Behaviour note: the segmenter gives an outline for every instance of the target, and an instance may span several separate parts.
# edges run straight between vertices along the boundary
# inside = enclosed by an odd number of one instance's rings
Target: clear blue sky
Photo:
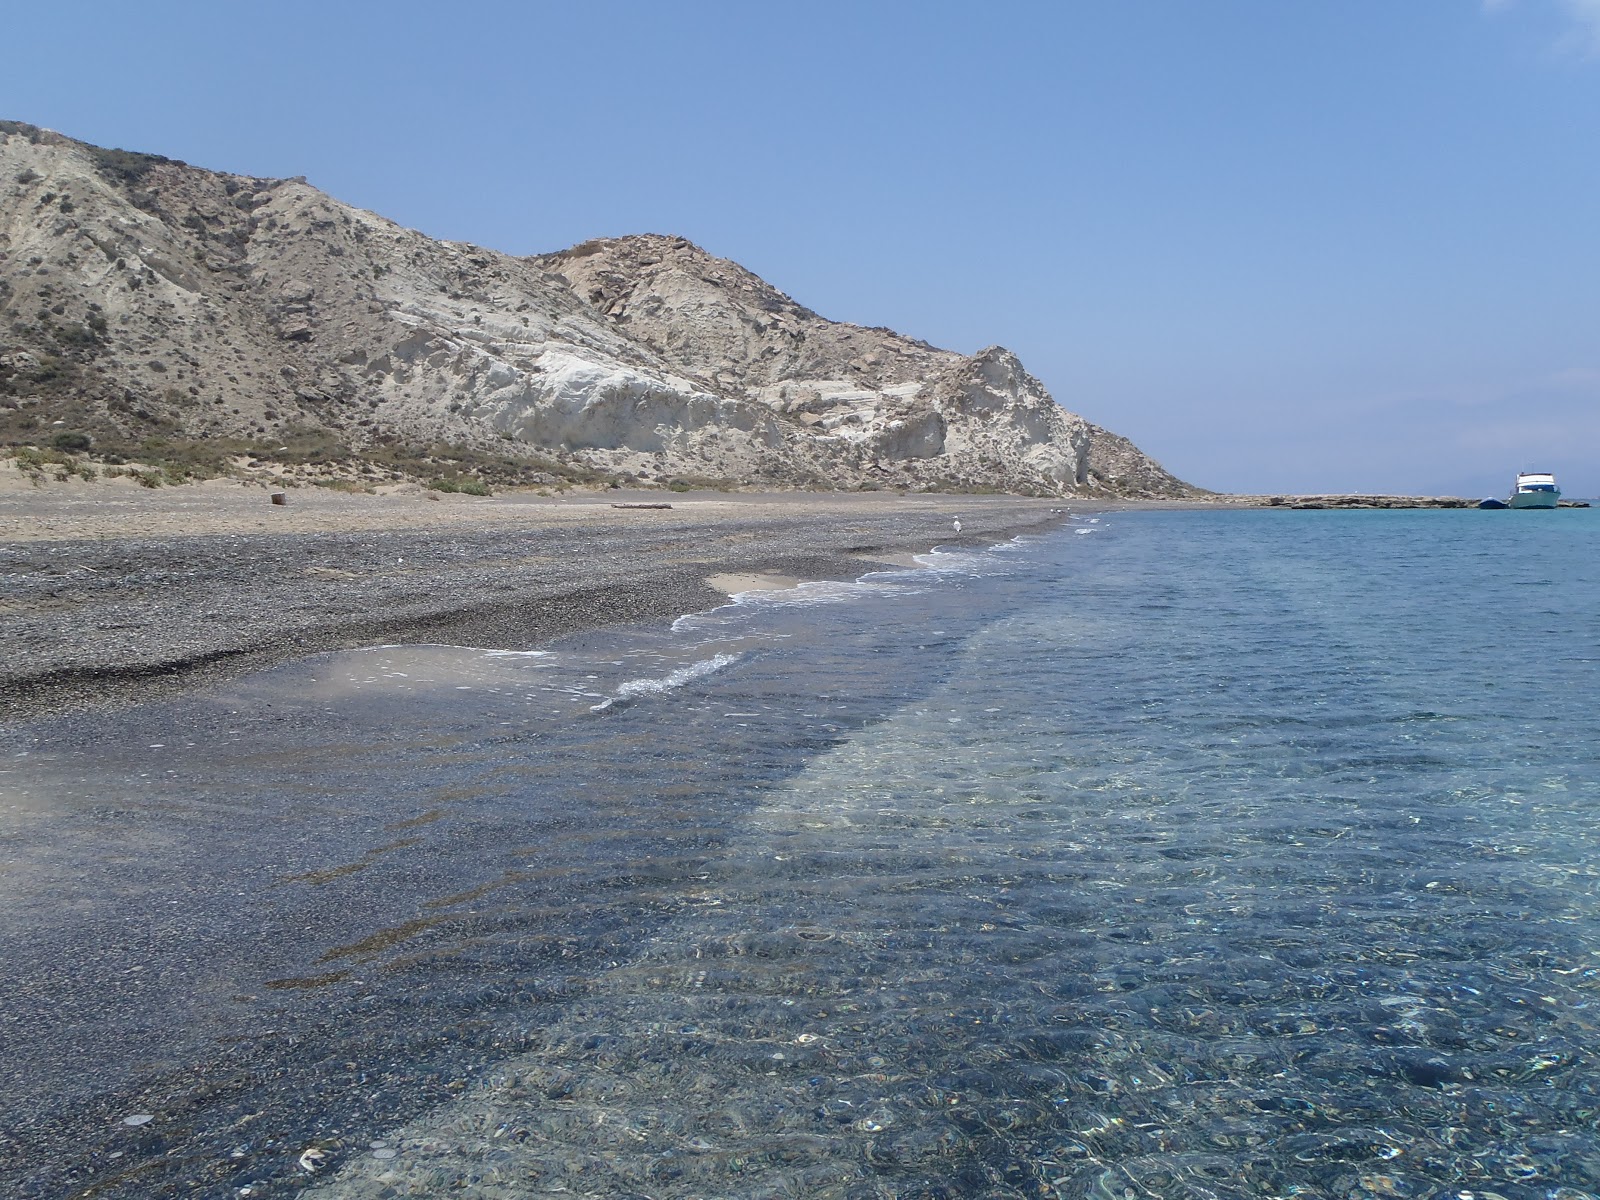
[[[254,175],[302,175],[335,196],[431,234],[519,253],[553,250],[595,235],[672,231],[743,263],[824,316],[893,328],[966,353],[996,342],[1012,347],[1067,407],[1132,438],[1184,478],[1217,489],[1503,492],[1518,467],[1553,467],[1571,496],[1600,490],[1600,0],[1063,0],[1035,3],[602,3],[77,2],[8,5],[0,113],[88,140]]]

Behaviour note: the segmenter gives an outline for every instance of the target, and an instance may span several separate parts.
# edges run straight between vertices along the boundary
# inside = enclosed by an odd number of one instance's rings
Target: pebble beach
[[[221,481],[148,490],[126,482],[32,482],[8,466],[0,480],[0,628],[10,652],[0,662],[0,708],[9,720],[148,698],[312,653],[389,642],[428,642],[517,649],[584,629],[672,617],[717,604],[728,590],[758,586],[762,578],[851,578],[879,563],[941,543],[987,543],[1059,521],[1061,502],[998,496],[851,494],[596,493],[547,497],[527,493],[484,498],[432,493],[414,485],[386,494],[355,494],[315,487],[294,489],[276,506],[267,487]]]

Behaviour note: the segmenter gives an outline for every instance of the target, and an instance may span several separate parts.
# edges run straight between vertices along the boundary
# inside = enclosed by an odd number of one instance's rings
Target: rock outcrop
[[[347,458],[371,469],[396,467],[442,448],[530,471],[585,471],[657,482],[682,477],[782,486],[987,488],[1053,494],[1180,496],[1194,493],[1127,442],[1062,409],[1011,353],[996,346],[969,358],[891,332],[825,320],[738,266],[678,238],[650,235],[597,241],[529,259],[432,239],[332,199],[300,179],[276,180],[215,173],[158,157],[97,148],[20,123],[0,122],[0,443],[37,443],[65,433],[138,454],[173,445],[212,445],[260,457]]]

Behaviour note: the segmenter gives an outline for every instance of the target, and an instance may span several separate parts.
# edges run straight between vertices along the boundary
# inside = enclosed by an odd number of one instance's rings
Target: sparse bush
[[[10,453],[19,468],[30,475],[36,484],[40,482],[47,468],[56,482],[65,482],[76,475],[90,481],[98,476],[94,467],[57,448],[40,449],[36,447],[26,446],[13,449]]]
[[[157,464],[157,468],[162,478],[162,482],[175,485],[201,481],[212,478],[221,473],[220,469],[204,462],[188,462],[175,459],[167,459]]]
[[[61,377],[64,372],[64,365],[60,359],[54,356],[45,356],[38,361],[38,365],[26,376],[31,383],[48,383]]]
[[[441,492],[466,494],[476,496],[488,496],[493,494],[483,481],[469,477],[441,477],[433,480],[427,485],[430,489]]]
[[[92,443],[91,437],[86,433],[71,431],[63,431],[54,436],[51,443],[53,447],[59,450],[70,452],[86,452],[90,450]]]
[[[129,186],[139,184],[151,169],[159,164],[176,162],[161,156],[145,154],[118,149],[108,149],[96,147],[86,147],[101,174],[114,182]]]

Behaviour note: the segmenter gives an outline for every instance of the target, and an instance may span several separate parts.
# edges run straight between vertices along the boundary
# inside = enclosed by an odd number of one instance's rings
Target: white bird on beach
[[[958,533],[962,530],[962,525],[959,516],[953,520],[953,530]]]

